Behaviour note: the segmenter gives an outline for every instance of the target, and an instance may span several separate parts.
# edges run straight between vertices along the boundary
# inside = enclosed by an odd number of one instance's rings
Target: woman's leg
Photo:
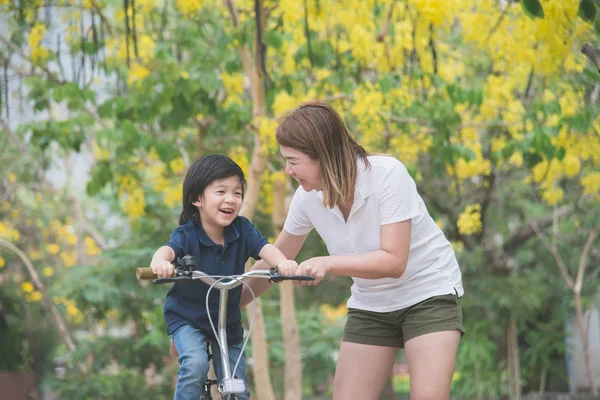
[[[203,385],[207,379],[209,364],[206,349],[206,338],[200,331],[193,327],[185,324],[172,334],[174,344],[179,355],[178,359],[179,363],[179,367],[178,376],[174,399],[179,400],[198,400],[203,390]]]
[[[393,364],[399,349],[395,347],[387,347],[361,344],[350,342],[342,342],[334,379],[334,387],[333,400],[359,399],[364,400],[377,400],[391,374]]]
[[[442,400],[449,399],[451,382],[454,370],[457,351],[462,332],[457,330],[428,333],[408,340],[405,344],[405,351],[410,379],[410,400]]]
[[[237,400],[245,400],[249,399],[250,395],[248,388],[248,382],[246,370],[246,360],[245,355],[242,351],[243,341],[236,344],[228,346],[229,362],[231,371],[232,373],[240,355],[242,356],[235,372],[235,378],[243,380],[246,386],[246,391],[237,395]],[[213,355],[213,363],[217,377],[217,378],[220,383],[223,378],[222,365],[220,350],[218,344],[214,340],[211,344]]]

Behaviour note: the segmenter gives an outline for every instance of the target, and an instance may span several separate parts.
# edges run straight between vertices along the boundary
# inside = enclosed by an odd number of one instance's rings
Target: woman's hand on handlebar
[[[323,280],[329,270],[328,257],[314,257],[309,259],[302,262],[298,267],[295,272],[296,275],[310,275],[315,277],[315,281],[299,281],[295,284],[299,287],[306,286],[313,286],[319,284]]]
[[[297,270],[298,266],[297,262],[294,260],[285,260],[278,263],[277,268],[280,274],[286,276],[295,275]]]
[[[171,262],[164,260],[152,260],[150,267],[155,274],[160,278],[166,278],[174,276],[174,267]]]

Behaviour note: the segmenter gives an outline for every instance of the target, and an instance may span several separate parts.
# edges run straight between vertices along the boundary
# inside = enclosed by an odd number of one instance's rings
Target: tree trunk
[[[574,293],[575,306],[577,322],[582,343],[583,354],[590,387],[590,393],[595,397],[599,396],[595,380],[595,373],[590,354],[588,339],[588,332],[584,320],[580,294],[576,290]]]
[[[279,285],[280,293],[280,306],[282,330],[284,347],[284,400],[301,400],[302,396],[302,367],[300,341],[296,316],[295,311],[294,288],[292,281],[284,282]],[[286,215],[285,199],[286,185],[285,180],[277,179],[273,183],[273,208],[272,221],[276,237],[280,234],[282,230]]]
[[[393,386],[392,378],[390,375],[390,377],[385,385],[381,394],[379,400],[394,400],[398,399],[398,397],[394,391]]]
[[[511,398],[514,400],[520,400],[521,392],[520,373],[518,339],[518,334],[516,318],[511,311],[510,321],[506,329],[508,361],[509,379],[509,383],[511,394]]]
[[[257,400],[275,400],[275,396],[273,390],[270,378],[268,356],[268,351],[265,328],[264,317],[260,297],[255,300],[256,306],[256,317],[253,330],[251,336],[251,340],[253,359],[253,372],[256,396]],[[252,305],[246,307],[249,321],[253,318],[255,307]]]
[[[250,83],[253,106],[253,118],[266,116],[266,102],[264,88],[264,77],[261,69],[262,51],[262,36],[265,14],[262,0],[255,0],[256,20],[262,22],[256,26],[254,53],[254,58],[246,44],[240,50],[243,67]],[[253,359],[253,365],[256,396],[258,400],[274,400],[275,398],[269,373],[268,356],[264,319],[262,311],[261,302],[257,300],[256,305],[256,318],[251,336]],[[254,137],[254,143],[246,193],[240,214],[252,220],[260,193],[260,184],[266,165],[266,156],[260,137],[257,133]],[[231,0],[226,0],[226,4],[232,19],[234,27],[238,29],[238,19],[237,12]],[[253,320],[254,307],[247,307],[249,320]]]

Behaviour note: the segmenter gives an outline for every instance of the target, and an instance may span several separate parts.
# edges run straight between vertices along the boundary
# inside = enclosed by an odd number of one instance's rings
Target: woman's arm
[[[273,245],[282,252],[287,259],[294,259],[297,255],[305,241],[308,235],[308,234],[299,236],[290,234],[283,229]],[[253,291],[256,297],[260,296],[265,291],[273,285],[265,279],[249,279],[246,283]],[[246,285],[243,285],[240,307],[243,308],[254,300],[252,295]],[[261,260],[255,263],[252,269],[263,269],[268,268],[267,262]]]
[[[329,273],[335,275],[348,276],[366,279],[389,278],[399,278],[404,272],[408,258],[411,233],[411,220],[404,221],[381,226],[381,246],[380,250],[348,256],[328,256],[311,258],[301,263],[296,273],[302,275],[315,275],[315,281],[304,283],[308,285],[316,285]]]

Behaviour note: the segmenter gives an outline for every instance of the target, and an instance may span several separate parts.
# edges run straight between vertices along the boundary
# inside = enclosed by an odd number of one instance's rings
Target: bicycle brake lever
[[[289,276],[280,275],[278,271],[274,268],[271,268],[270,271],[271,277],[269,278],[269,282],[274,283],[276,283],[281,282],[286,280],[305,281],[313,281],[315,280],[314,276],[307,275],[305,276],[301,275]]]

